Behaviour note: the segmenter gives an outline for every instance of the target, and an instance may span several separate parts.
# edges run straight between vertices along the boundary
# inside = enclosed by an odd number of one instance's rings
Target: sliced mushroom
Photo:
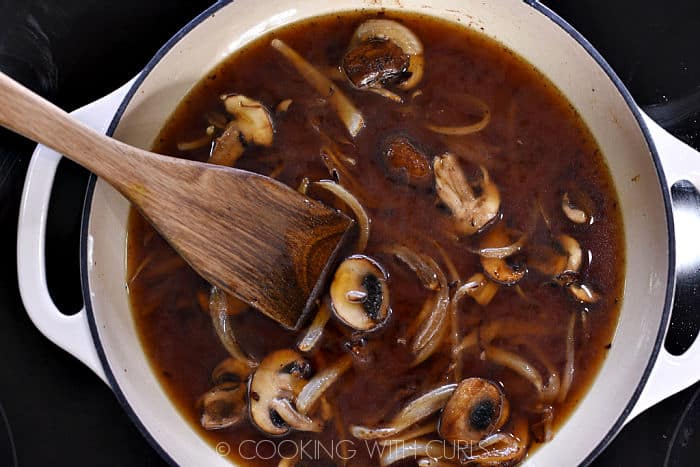
[[[260,102],[240,94],[230,94],[221,96],[225,107],[228,113],[234,117],[236,124],[246,142],[254,145],[268,147],[272,145],[274,131],[272,118],[266,107]]]
[[[274,132],[272,117],[267,109],[262,103],[240,94],[224,94],[221,98],[228,113],[235,118],[226,124],[222,122],[222,117],[225,123],[225,117],[221,116],[212,121],[212,127],[219,127],[225,125],[224,131],[216,140],[208,162],[217,165],[233,166],[243,154],[248,146],[253,145],[268,147],[272,145]]]
[[[397,44],[390,40],[378,38],[371,38],[348,51],[342,59],[342,68],[350,82],[357,88],[384,86],[398,81],[404,78],[410,59]]]
[[[480,305],[485,306],[489,304],[497,292],[499,287],[498,285],[490,280],[481,273],[476,273],[469,278],[466,283],[461,286],[455,293],[453,301],[457,303],[463,294],[469,295],[471,297]]]
[[[497,431],[505,424],[509,417],[509,404],[501,389],[497,384],[482,378],[469,378],[462,381],[458,386],[447,403],[440,418],[438,433],[445,440],[456,442],[476,443]]]
[[[363,22],[356,30],[351,41],[350,49],[343,59],[342,68],[349,80],[358,88],[379,88],[385,85],[401,81],[398,85],[399,89],[407,90],[416,86],[422,80],[424,65],[423,46],[419,38],[407,27],[393,20],[381,19],[374,19]]]
[[[250,366],[245,362],[233,357],[229,357],[218,364],[212,372],[211,377],[212,380],[215,385],[219,385],[225,383],[237,383],[246,381],[252,370]]]
[[[500,209],[500,196],[499,191],[495,184],[491,182],[487,170],[481,166],[482,178],[480,185],[481,193],[477,197],[474,189],[469,185],[456,157],[449,152],[434,158],[433,169],[435,174],[436,190],[441,201],[448,207],[455,218],[458,232],[462,235],[471,235],[480,231],[496,219]]]
[[[292,429],[319,432],[323,428],[321,424],[298,412],[294,406],[297,396],[306,383],[311,371],[310,364],[296,351],[288,349],[282,349],[269,354],[262,362],[250,379],[248,387],[249,397],[249,411],[252,422],[260,429],[269,435],[278,436],[286,435]]]
[[[579,242],[574,238],[568,235],[564,234],[558,237],[558,241],[566,253],[567,255],[567,262],[565,267],[565,271],[579,272],[582,262],[582,251]]]
[[[567,269],[568,258],[565,252],[561,251],[561,246],[553,241],[551,245],[535,244],[528,245],[527,250],[527,262],[528,266],[546,275],[555,277],[563,273]]]
[[[524,266],[508,264],[507,257],[519,250],[519,241],[515,243],[512,242],[505,228],[498,226],[490,231],[481,239],[479,251],[492,252],[500,252],[500,254],[496,254],[479,257],[485,274],[492,280],[498,283],[509,285],[514,284],[523,279],[528,271]]]
[[[575,191],[570,194],[569,192],[565,192],[562,197],[561,208],[567,218],[572,222],[578,224],[589,224],[593,222],[592,208],[593,202],[588,196],[579,191]]]
[[[228,166],[233,167],[245,151],[246,146],[240,130],[236,121],[231,121],[226,127],[223,133],[216,140],[208,162],[212,164]]]
[[[387,275],[383,268],[373,259],[363,255],[354,255],[343,261],[336,271],[330,287],[330,292],[332,311],[339,320],[351,328],[362,331],[369,331],[377,328],[386,322],[390,314],[389,291],[387,283]]]
[[[600,295],[596,292],[589,286],[585,284],[575,282],[567,286],[569,291],[575,299],[581,302],[586,303],[592,303],[596,302],[600,299]]]
[[[201,426],[207,430],[217,430],[227,428],[236,425],[244,419],[246,406],[245,397],[245,385],[241,382],[225,382],[216,386],[202,396],[199,401],[201,407],[202,413],[200,420]]]
[[[383,146],[382,155],[382,161],[389,177],[396,181],[414,186],[427,186],[430,182],[431,169],[429,160],[423,152],[419,149],[405,136],[395,135],[386,139]]]

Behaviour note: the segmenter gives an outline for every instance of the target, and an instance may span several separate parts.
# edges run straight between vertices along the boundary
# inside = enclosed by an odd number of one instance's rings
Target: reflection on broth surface
[[[352,215],[360,228],[354,255],[341,262],[312,320],[300,332],[290,332],[199,278],[134,210],[131,214],[128,241],[128,283],[134,315],[145,350],[166,391],[185,416],[213,445],[226,442],[225,454],[239,465],[394,465],[398,466],[509,465],[521,462],[532,449],[556,436],[555,430],[585,393],[610,345],[620,305],[624,265],[622,226],[614,187],[596,143],[571,106],[548,80],[510,51],[479,33],[426,17],[405,14],[355,13],[313,19],[273,32],[233,55],[197,84],[164,127],[154,148],[158,152],[256,171],[275,178]]]

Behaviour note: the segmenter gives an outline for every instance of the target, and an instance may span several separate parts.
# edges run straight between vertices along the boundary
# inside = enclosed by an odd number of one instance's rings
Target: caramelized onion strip
[[[363,117],[361,113],[349,99],[345,95],[339,87],[334,84],[331,80],[318,70],[293,49],[279,39],[272,39],[271,46],[283,55],[312,87],[327,100],[336,112],[343,123],[346,127],[351,136],[355,137],[365,125]]]
[[[405,246],[396,245],[389,248],[389,252],[395,256],[399,260],[411,269],[417,276],[423,286],[430,290],[437,290],[446,285],[446,280],[443,273],[442,282],[440,276],[441,272],[440,268],[432,258],[419,254]]]
[[[562,380],[561,388],[558,397],[558,402],[563,402],[566,398],[570,389],[573,380],[575,369],[575,336],[576,314],[572,313],[569,319],[566,341],[566,357]]]
[[[254,368],[258,366],[258,362],[247,355],[240,346],[235,336],[235,333],[230,324],[228,301],[226,293],[214,285],[211,290],[209,306],[213,325],[221,343],[233,358],[245,362],[249,367]]]
[[[509,245],[501,247],[494,247],[478,248],[471,250],[473,253],[486,258],[503,259],[508,257],[520,251],[524,244],[526,239],[526,235],[523,235],[515,242]]]
[[[443,454],[442,443],[436,442],[421,438],[405,443],[400,443],[394,446],[390,446],[389,449],[383,452],[379,460],[380,466],[385,467],[408,458],[414,458],[426,456],[430,458],[437,458]]]
[[[491,118],[491,112],[489,106],[484,102],[482,100],[470,95],[466,97],[471,101],[471,103],[480,110],[482,115],[479,121],[468,125],[452,126],[435,125],[430,123],[426,124],[426,128],[436,133],[452,136],[460,136],[472,134],[481,131],[489,125]]]
[[[358,222],[359,234],[357,245],[357,252],[363,252],[367,245],[370,233],[370,221],[366,212],[356,197],[341,185],[329,180],[314,182],[314,185],[323,188],[336,196],[340,199],[352,210],[356,220]]]
[[[392,420],[387,426],[374,428],[360,426],[354,425],[350,427],[350,431],[355,438],[366,440],[387,438],[397,434],[403,431],[443,408],[448,399],[449,399],[457,386],[457,384],[448,384],[437,388],[415,399],[407,404]]]
[[[491,345],[486,345],[484,350],[487,359],[501,366],[508,368],[521,376],[531,383],[540,394],[544,391],[544,387],[541,375],[530,363],[518,355]]]
[[[306,414],[313,408],[315,404],[328,388],[336,382],[350,367],[352,363],[352,359],[348,354],[339,359],[336,363],[320,372],[307,382],[296,398],[296,407],[298,412],[302,414]]]
[[[312,350],[321,338],[325,327],[331,316],[331,312],[328,304],[324,301],[319,308],[312,322],[297,345],[298,349],[303,352],[308,352]]]
[[[214,136],[207,134],[203,136],[193,140],[180,142],[177,143],[177,149],[184,152],[199,149],[210,144]]]
[[[391,437],[383,439],[377,442],[381,446],[388,446],[394,444],[407,442],[427,434],[435,432],[437,428],[436,422],[431,422]]]

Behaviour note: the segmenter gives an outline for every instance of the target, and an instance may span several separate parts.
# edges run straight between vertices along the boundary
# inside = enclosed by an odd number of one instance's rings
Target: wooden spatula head
[[[147,218],[189,264],[207,280],[266,314],[286,327],[297,329],[311,309],[343,249],[354,236],[353,221],[338,211],[306,197],[270,178],[235,169],[199,164],[168,158],[171,168],[161,183],[129,187],[125,193]]]

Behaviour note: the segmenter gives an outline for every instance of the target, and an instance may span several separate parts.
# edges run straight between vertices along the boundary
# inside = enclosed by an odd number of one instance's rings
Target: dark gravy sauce
[[[153,149],[160,153],[206,161],[220,129],[210,125],[226,115],[220,95],[237,92],[263,103],[270,111],[274,124],[274,141],[270,147],[249,144],[235,166],[265,174],[296,188],[307,178],[312,182],[336,176],[360,200],[372,223],[365,255],[374,258],[388,273],[391,315],[379,331],[356,333],[332,316],[314,350],[304,354],[313,375],[349,354],[351,366],[325,393],[325,410],[330,413],[320,434],[294,431],[282,438],[269,437],[254,426],[247,417],[232,427],[211,431],[201,428],[199,398],[212,388],[211,371],[229,355],[218,339],[208,311],[210,286],[193,272],[135,210],[131,212],[128,234],[128,285],[133,313],[143,347],[167,395],[212,446],[224,441],[230,449],[224,453],[235,463],[248,466],[277,465],[283,457],[291,457],[304,439],[316,443],[297,465],[377,465],[382,446],[353,438],[349,426],[384,426],[408,402],[438,386],[456,382],[452,358],[453,330],[462,338],[476,331],[480,342],[464,350],[460,360],[462,378],[479,377],[497,383],[510,403],[510,417],[500,431],[511,432],[516,420],[526,422],[530,451],[551,436],[586,392],[610,347],[622,297],[624,258],[623,228],[614,185],[598,147],[583,121],[555,86],[524,60],[490,38],[466,28],[422,16],[391,13],[352,13],[316,18],[282,28],[251,43],[209,72],[187,95],[161,131]],[[483,271],[477,252],[481,238],[500,225],[524,239],[523,246],[507,260],[526,273],[516,285],[499,285],[493,300],[483,306],[467,295],[459,303],[455,324],[429,358],[415,366],[410,344],[423,303],[435,293],[423,286],[415,274],[386,249],[399,244],[433,259],[446,274],[450,296],[474,274]],[[433,183],[421,185],[388,175],[383,153],[388,137],[405,137],[430,160],[448,151],[456,156],[468,180],[479,182],[481,165],[500,192],[500,213],[494,224],[473,235],[456,236],[450,209],[441,202]],[[355,89],[343,76],[335,76],[357,26],[369,18],[394,19],[411,29],[424,45],[425,73],[418,85],[409,91],[386,85],[404,100],[402,104],[372,92]],[[365,127],[352,138],[324,95],[317,93],[291,64],[269,44],[274,37],[282,40],[328,76],[363,114]],[[245,309],[229,318],[242,350],[259,361],[274,350],[294,347],[304,331],[290,332],[253,310]],[[565,398],[545,401],[527,377],[491,359],[485,347],[492,346],[523,358],[547,385],[553,368],[561,383],[567,370],[567,344],[574,349],[573,379]],[[563,250],[555,241],[563,234],[575,238],[582,250],[582,263],[575,275],[555,278],[533,266],[544,255]],[[479,121],[484,111],[476,102],[487,104],[490,120],[485,128],[467,135],[444,135],[431,130],[426,125],[463,125]],[[572,222],[561,209],[564,193],[581,209],[588,214],[584,223]],[[342,173],[330,173],[324,161],[330,148],[341,154]],[[313,186],[308,194],[350,212],[330,194]],[[577,300],[569,285],[589,287],[596,300]],[[489,326],[508,330],[483,343],[483,330]],[[393,465],[417,466],[415,456]],[[183,149],[182,143],[203,140],[205,144]],[[573,318],[573,345],[566,338]],[[293,100],[286,111],[277,105],[287,99]],[[423,439],[440,439],[436,432],[421,435]],[[450,259],[459,277],[448,272]]]

